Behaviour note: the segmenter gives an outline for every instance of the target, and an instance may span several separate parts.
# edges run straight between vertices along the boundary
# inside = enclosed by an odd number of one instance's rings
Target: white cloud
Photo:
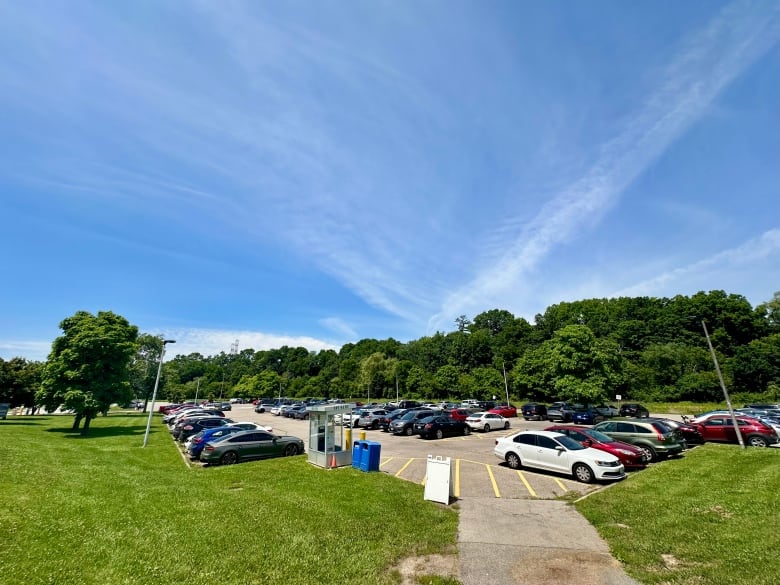
[[[356,339],[359,337],[356,331],[346,322],[344,320],[337,317],[328,317],[320,320],[319,323],[323,326],[348,339]]]
[[[167,339],[174,339],[177,343],[168,347],[167,354],[168,358],[178,355],[188,355],[192,353],[199,353],[205,356],[214,356],[222,352],[229,353],[232,345],[238,342],[238,351],[251,348],[257,351],[277,349],[283,346],[296,347],[303,347],[310,351],[318,351],[328,349],[338,350],[339,346],[330,342],[306,336],[290,336],[243,330],[223,330],[188,328],[181,329],[167,329],[163,331],[151,331],[153,335],[161,334]]]
[[[558,246],[572,239],[580,232],[589,230],[619,198],[624,190],[676,140],[706,113],[712,102],[727,86],[780,40],[780,6],[774,5],[770,11],[764,3],[737,2],[728,6],[703,30],[692,36],[674,60],[666,69],[640,110],[627,117],[629,121],[620,133],[599,148],[600,154],[593,166],[581,177],[555,195],[530,222],[516,226],[502,243],[496,259],[474,279],[446,297],[439,312],[429,320],[429,330],[437,330],[457,316],[492,306],[514,307],[519,290],[533,288],[531,276],[535,268]]]
[[[701,290],[723,289],[727,286],[713,286],[714,282],[723,283],[731,274],[739,278],[741,273],[753,273],[769,263],[774,262],[775,269],[780,268],[780,229],[772,229],[730,250],[725,250],[687,266],[669,271],[611,294],[612,297],[631,296],[673,296],[673,294],[692,294]],[[749,297],[763,295],[763,297],[750,299],[754,304],[769,299],[772,291],[756,291],[753,295],[745,294]],[[750,283],[743,283],[739,290],[750,288]]]

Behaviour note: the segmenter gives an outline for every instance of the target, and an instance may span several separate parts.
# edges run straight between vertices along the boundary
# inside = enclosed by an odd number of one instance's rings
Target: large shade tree
[[[85,311],[80,311],[61,322],[62,335],[55,340],[43,373],[41,389],[36,396],[37,402],[51,412],[59,407],[73,411],[75,415],[73,429],[78,430],[83,419],[84,424],[81,434],[86,435],[89,429],[90,421],[102,412],[106,412],[113,402],[126,403],[132,399],[133,393],[129,380],[128,365],[137,351],[138,329],[122,317],[112,312],[99,312],[95,315]]]

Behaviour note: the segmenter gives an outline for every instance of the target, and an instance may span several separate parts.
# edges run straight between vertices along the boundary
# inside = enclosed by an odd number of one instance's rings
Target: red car
[[[448,416],[455,420],[465,422],[466,418],[471,414],[470,411],[461,408],[458,408],[447,411]]]
[[[494,414],[498,414],[506,418],[517,417],[517,410],[515,406],[504,404],[500,404],[487,411]]]
[[[693,419],[693,424],[698,427],[702,434],[704,441],[738,443],[731,415],[727,413],[713,413]],[[778,443],[778,436],[772,427],[754,418],[742,415],[737,415],[736,419],[745,444],[750,446],[763,447]]]
[[[611,454],[617,457],[626,469],[638,469],[646,467],[647,458],[644,452],[634,445],[615,440],[603,433],[589,427],[572,425],[553,425],[544,430],[565,434],[587,447],[591,447]]]

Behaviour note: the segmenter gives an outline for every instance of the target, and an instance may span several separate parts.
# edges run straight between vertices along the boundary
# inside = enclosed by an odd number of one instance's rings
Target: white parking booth
[[[349,442],[344,440],[344,430],[341,417],[345,414],[349,414],[352,409],[351,405],[338,403],[312,406],[308,409],[309,415],[309,435],[308,462],[324,468],[332,468],[351,465],[351,454]]]

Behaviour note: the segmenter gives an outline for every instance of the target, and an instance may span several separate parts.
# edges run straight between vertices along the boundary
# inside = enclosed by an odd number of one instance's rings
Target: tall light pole
[[[278,406],[280,410],[280,415],[281,413],[282,397],[282,380],[280,372],[280,368],[281,360],[280,358],[276,360],[278,365],[277,368],[277,372],[279,376],[279,401]]]
[[[701,322],[718,377],[724,397],[728,407],[736,435],[740,446],[744,449],[745,446],[741,431],[738,424],[722,375],[713,346],[711,342],[707,328],[703,318]]]
[[[158,388],[161,375],[161,370],[165,353],[165,346],[170,343],[175,343],[175,340],[163,340],[157,375],[153,391],[152,400],[147,423],[143,444],[143,448],[147,446],[155,403],[156,395]]]
[[[507,407],[508,406],[510,406],[509,398],[508,385],[507,376],[506,374],[505,363],[502,359],[502,364],[503,376],[505,384],[506,400]]]

